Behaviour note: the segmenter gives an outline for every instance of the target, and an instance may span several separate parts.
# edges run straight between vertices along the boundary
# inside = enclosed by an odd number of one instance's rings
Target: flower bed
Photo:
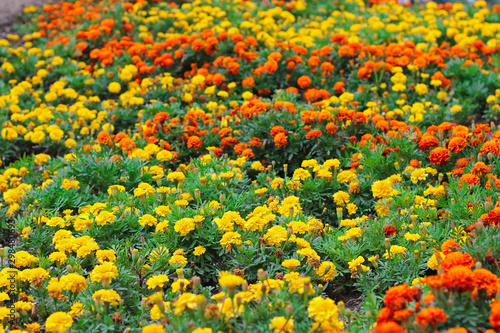
[[[0,162],[0,220],[2,228],[0,275],[0,332],[307,332],[493,332],[500,329],[500,275],[499,129],[500,6],[427,3],[413,6],[377,1],[255,1],[131,2],[82,0],[26,8],[24,24],[15,27],[17,34],[0,41]],[[363,300],[357,309],[346,307],[338,297]]]

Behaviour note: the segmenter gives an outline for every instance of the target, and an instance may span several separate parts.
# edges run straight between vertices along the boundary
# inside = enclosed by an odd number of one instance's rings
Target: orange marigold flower
[[[454,239],[447,239],[441,246],[441,252],[442,252],[446,255],[447,255],[452,252],[454,252],[460,249],[461,247],[461,245],[457,243]]]
[[[252,137],[254,138],[250,139],[249,146],[253,146],[258,147],[262,145],[262,143],[260,139],[256,137]]]
[[[274,138],[274,142],[277,147],[281,147],[287,145],[287,135],[282,132],[279,132]]]
[[[444,310],[439,308],[431,307],[430,308],[426,308],[420,311],[416,317],[415,319],[417,320],[422,327],[426,328],[428,325],[435,326],[440,322],[446,322],[449,316],[445,314]]]
[[[378,324],[373,332],[374,333],[406,333],[407,331],[402,327],[398,324],[394,322],[385,322],[387,323]]]
[[[479,152],[485,155],[486,155],[490,152],[494,155],[499,155],[499,142],[488,141],[484,143]]]
[[[309,139],[313,139],[322,135],[322,132],[319,130],[311,130],[313,131],[309,131],[306,135],[306,138]]]
[[[416,287],[408,287],[408,283],[404,283],[404,284],[393,287],[386,291],[386,295],[383,301],[385,306],[391,310],[396,311],[404,309],[409,302],[419,299],[422,293],[420,289]]]
[[[252,150],[253,149],[248,148],[246,150],[245,148],[241,154],[241,156],[248,158],[246,159],[248,160],[254,157],[255,155]]]
[[[492,325],[495,330],[496,330],[500,329],[500,300],[498,300],[496,301],[490,305],[491,309],[491,313],[489,319],[490,324]]]
[[[196,150],[202,147],[202,143],[201,139],[197,136],[192,136],[188,139],[187,146],[188,148],[192,148]]]
[[[310,86],[312,82],[310,78],[306,75],[304,75],[300,77],[297,82],[300,87],[300,88],[304,89],[309,87]]]
[[[468,184],[468,188],[475,184],[478,185],[480,184],[480,178],[475,175],[470,174],[466,174],[459,178],[459,188],[463,187],[462,186],[463,181],[464,182],[467,184]]]
[[[414,168],[420,168],[420,162],[418,160],[414,159],[413,158],[410,162],[410,166],[412,166]]]
[[[475,277],[476,286],[477,290],[483,290],[488,293],[489,297],[494,297],[498,291],[500,287],[500,281],[498,277],[487,269],[481,269],[477,269],[473,271],[474,279]]]
[[[423,282],[433,289],[441,289],[443,285],[443,279],[444,275],[432,275],[434,276],[429,276],[424,278]]]
[[[487,165],[483,162],[476,162],[474,165],[474,166],[470,172],[473,174],[477,175],[480,177],[488,173],[489,170]]]
[[[488,224],[493,224],[498,225],[500,221],[500,207],[496,207],[488,212]]]
[[[461,137],[455,137],[451,139],[448,144],[448,149],[453,153],[457,153],[463,150],[467,145],[467,141],[465,138]]]
[[[345,83],[340,81],[338,82],[334,85],[334,89],[337,94],[342,94],[345,90]]]
[[[440,146],[439,145],[439,141],[437,137],[430,135],[424,135],[426,136],[422,136],[418,143],[420,150],[425,151],[429,150],[431,148]]]
[[[472,291],[475,287],[475,281],[474,276],[470,268],[463,266],[459,265],[449,269],[444,275],[443,280],[443,286],[447,289],[452,291],[456,291],[460,293]]]
[[[450,158],[450,154],[448,150],[446,148],[438,147],[437,147],[430,152],[430,162],[435,165],[442,165],[446,163]]]
[[[441,261],[440,267],[447,271],[454,267],[459,266],[467,267],[468,268],[472,268],[475,264],[474,260],[468,253],[454,252],[450,252],[450,253],[446,255],[442,262]]]
[[[277,134],[286,132],[287,131],[283,128],[285,127],[279,126],[275,126],[271,129],[270,133],[273,138],[277,135]]]
[[[100,144],[111,145],[113,141],[110,136],[108,132],[104,131],[102,131],[98,134],[97,138],[97,142]]]
[[[335,134],[338,128],[333,122],[331,122],[326,125],[326,130],[329,135],[332,136]]]

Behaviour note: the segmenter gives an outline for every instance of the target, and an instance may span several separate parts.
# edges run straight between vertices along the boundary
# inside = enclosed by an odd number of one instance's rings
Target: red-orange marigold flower
[[[373,332],[374,333],[406,333],[407,331],[402,327],[398,324],[394,322],[388,322],[386,323],[378,324]]]
[[[447,239],[441,246],[441,252],[442,252],[446,255],[447,255],[452,252],[454,252],[460,249],[461,247],[461,245],[457,243],[454,239]]]
[[[418,143],[420,150],[425,151],[426,151],[431,148],[440,146],[439,145],[439,141],[437,137],[430,135],[424,135],[426,136],[422,136],[422,137]]]
[[[495,330],[496,330],[500,329],[500,300],[498,300],[496,301],[490,305],[491,309],[491,313],[489,319],[490,324],[492,325]]]
[[[430,162],[435,165],[442,165],[446,163],[450,158],[450,154],[448,150],[446,148],[438,147],[437,147],[430,152]]]
[[[192,136],[188,139],[187,146],[188,148],[192,148],[196,150],[202,147],[202,143],[201,139],[197,136]]]
[[[494,297],[498,291],[500,287],[500,281],[498,277],[487,269],[484,269],[479,269],[473,270],[473,274],[475,279],[477,289],[486,291],[490,297]]]
[[[415,319],[416,319],[423,328],[427,327],[428,325],[435,326],[440,322],[446,322],[449,316],[445,313],[443,309],[430,307],[432,308],[426,308],[421,310],[417,315]]]
[[[309,139],[313,139],[322,135],[322,132],[319,130],[313,130],[309,131],[306,135],[306,138]]]
[[[448,144],[448,149],[453,153],[457,153],[463,150],[467,145],[467,141],[465,138],[461,137],[455,137],[451,139]]]
[[[454,267],[459,266],[468,267],[466,268],[471,268],[475,265],[475,261],[474,260],[468,253],[454,252],[450,252],[450,253],[446,255],[442,262],[441,261],[440,267],[447,271]]]
[[[443,285],[446,289],[456,291],[461,293],[464,292],[468,292],[472,291],[475,287],[475,281],[474,276],[470,268],[463,266],[455,266],[450,269],[444,274],[443,281]]]

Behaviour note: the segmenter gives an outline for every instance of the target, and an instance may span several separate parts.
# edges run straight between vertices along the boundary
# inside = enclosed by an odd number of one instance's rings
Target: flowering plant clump
[[[386,0],[308,1],[144,1],[84,0],[52,3],[24,9],[24,20],[0,44],[0,332],[270,332],[492,332],[500,330],[500,203],[499,56],[500,6],[477,0],[474,4],[450,3],[401,4]]]

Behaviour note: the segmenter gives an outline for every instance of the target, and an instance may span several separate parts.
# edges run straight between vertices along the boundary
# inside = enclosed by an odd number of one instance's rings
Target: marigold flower
[[[434,327],[440,322],[446,322],[449,316],[445,314],[444,310],[439,308],[431,307],[429,308],[425,308],[420,311],[415,318],[423,328],[425,328],[430,325]]]
[[[73,321],[72,317],[68,313],[62,312],[55,312],[50,315],[47,319],[45,324],[45,328],[48,333],[65,333],[68,329],[72,327]]]
[[[450,158],[450,154],[448,150],[446,148],[438,147],[437,147],[430,152],[430,154],[429,158],[431,163],[437,165],[442,165],[446,163]]]

